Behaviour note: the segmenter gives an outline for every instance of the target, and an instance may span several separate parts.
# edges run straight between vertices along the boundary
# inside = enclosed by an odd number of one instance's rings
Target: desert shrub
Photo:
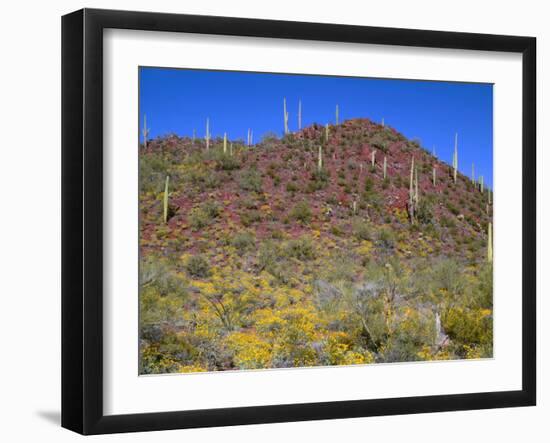
[[[433,283],[436,290],[443,290],[451,296],[455,296],[460,294],[464,286],[463,269],[459,266],[458,262],[452,259],[442,259],[433,265]]]
[[[386,227],[382,227],[378,232],[378,241],[381,246],[385,248],[390,249],[394,247],[395,243],[395,235],[394,231],[390,228]]]
[[[255,244],[255,238],[251,233],[244,231],[236,233],[231,241],[231,245],[241,252],[252,249]]]
[[[193,255],[186,261],[185,267],[190,276],[195,277],[204,278],[209,276],[210,272],[210,266],[208,260],[202,255]]]
[[[306,224],[310,221],[312,217],[312,213],[311,209],[309,205],[305,200],[296,204],[291,210],[289,215],[293,219],[302,223]]]
[[[323,185],[327,184],[330,178],[330,173],[324,168],[320,170],[316,169],[314,170],[311,175],[311,180],[312,180],[319,183]]]
[[[220,153],[220,155],[216,159],[216,167],[218,170],[229,171],[235,170],[240,168],[240,163],[239,159],[235,156],[231,156],[227,154]]]
[[[256,210],[250,210],[244,212],[240,214],[240,220],[243,226],[248,227],[255,223],[259,222],[262,219],[260,211]]]
[[[310,260],[315,258],[315,252],[312,241],[308,238],[301,238],[288,241],[285,248],[286,255],[290,257],[295,258],[299,260]]]
[[[286,191],[292,193],[294,193],[298,191],[298,189],[299,189],[297,184],[293,182],[288,182],[286,186]]]
[[[367,221],[360,219],[354,219],[352,223],[352,233],[354,237],[358,240],[372,240],[372,231],[371,227]]]
[[[457,225],[456,224],[454,220],[450,218],[445,216],[441,216],[440,221],[440,223],[442,227],[453,228]]]
[[[460,307],[451,307],[446,311],[442,317],[442,325],[445,331],[454,342],[468,346],[492,343],[493,336],[492,325],[492,311],[488,309],[471,309]]]
[[[374,182],[372,178],[373,177],[368,176],[365,180],[365,184],[364,189],[366,192],[370,192],[373,190],[374,186]]]
[[[203,212],[211,219],[217,218],[220,214],[221,210],[221,206],[218,202],[211,200],[209,200],[203,204],[201,208],[202,208]]]
[[[188,218],[188,222],[192,229],[196,231],[201,229],[207,226],[211,218],[202,208],[195,208],[190,211]]]
[[[459,209],[451,202],[447,202],[446,205],[447,209],[454,215],[458,215],[459,213]]]
[[[259,172],[255,169],[249,169],[242,174],[239,180],[239,184],[242,189],[247,191],[260,192],[262,191],[262,178]]]
[[[433,205],[429,199],[424,198],[420,200],[418,207],[416,211],[416,217],[419,222],[425,225],[432,223],[433,219]]]

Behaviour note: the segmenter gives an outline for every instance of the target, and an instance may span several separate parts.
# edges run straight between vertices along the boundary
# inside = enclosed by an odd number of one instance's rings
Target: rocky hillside
[[[140,147],[140,202],[142,373],[304,366],[457,358],[474,358],[492,355],[492,252],[488,244],[492,215],[492,192],[455,170],[394,129],[363,118],[325,127],[314,125],[281,138],[269,134],[258,143],[248,147],[242,140],[203,140],[174,136],[155,139]],[[276,333],[284,328],[290,335]]]

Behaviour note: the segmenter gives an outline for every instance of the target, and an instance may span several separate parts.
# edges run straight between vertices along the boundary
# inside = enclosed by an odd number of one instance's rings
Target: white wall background
[[[451,3],[425,0],[376,1],[371,4],[352,0],[326,1],[267,0],[263,1],[217,0],[184,3],[159,0],[153,3],[139,0],[33,2],[21,0],[3,4],[0,31],[0,256],[0,423],[0,438],[4,441],[70,442],[85,438],[59,428],[60,402],[60,15],[82,7],[128,9],[366,25],[537,36],[538,40],[538,65],[539,227],[550,222],[550,200],[540,196],[550,195],[549,180],[543,176],[543,169],[550,174],[550,157],[543,155],[543,139],[550,112],[543,109],[550,101],[549,92],[543,88],[542,79],[549,76],[550,36],[544,2],[527,0],[521,2],[465,0]],[[550,326],[543,322],[549,303],[543,298],[550,288],[550,276],[541,274],[550,263],[550,237],[539,229],[539,366],[538,407],[528,408],[309,422],[135,434],[95,437],[93,441],[169,442],[173,441],[228,442],[258,442],[303,441],[330,442],[347,440],[447,442],[482,441],[547,441],[550,436],[550,384],[546,381],[550,368]]]

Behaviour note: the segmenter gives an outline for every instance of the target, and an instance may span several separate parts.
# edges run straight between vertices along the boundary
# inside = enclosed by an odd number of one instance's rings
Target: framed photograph
[[[83,434],[93,434],[536,405],[536,277],[535,38],[233,18],[84,9],[62,17],[62,426]]]

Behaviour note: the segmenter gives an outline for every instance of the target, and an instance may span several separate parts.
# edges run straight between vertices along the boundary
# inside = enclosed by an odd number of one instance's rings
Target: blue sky
[[[286,96],[290,130],[297,130],[298,101],[302,100],[302,127],[315,123],[335,122],[335,104],[339,105],[340,121],[352,118],[364,117],[380,122],[383,118],[386,124],[397,129],[407,137],[420,139],[423,146],[431,151],[434,145],[438,157],[450,164],[454,147],[454,134],[458,131],[459,149],[459,169],[469,177],[474,162],[477,176],[483,174],[485,183],[492,187],[493,175],[493,89],[491,84],[481,84],[297,75],[194,70],[141,67],[139,71],[140,81],[140,131],[145,113],[151,138],[172,133],[191,136],[195,128],[198,137],[204,137],[206,117],[210,118],[210,132],[215,137],[227,132],[230,139],[246,139],[248,127],[254,131],[254,140],[258,141],[262,135],[271,132],[283,134],[283,98]]]

